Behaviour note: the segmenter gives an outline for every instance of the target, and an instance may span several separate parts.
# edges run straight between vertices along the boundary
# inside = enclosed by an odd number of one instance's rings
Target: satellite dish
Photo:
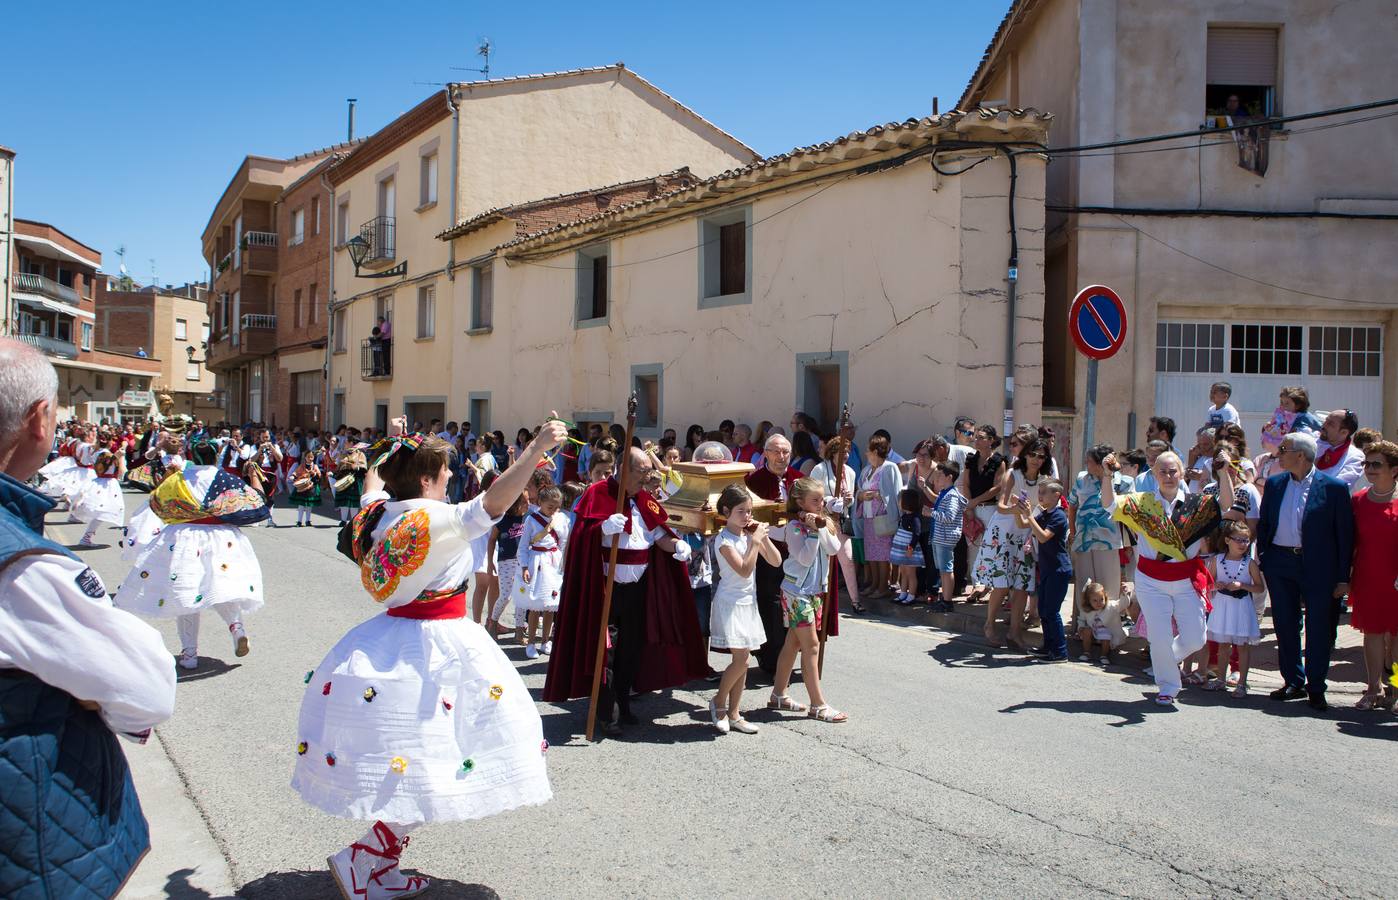
[[[128,273],[127,269],[124,262],[120,264],[119,269],[120,274],[125,275],[129,274]]]

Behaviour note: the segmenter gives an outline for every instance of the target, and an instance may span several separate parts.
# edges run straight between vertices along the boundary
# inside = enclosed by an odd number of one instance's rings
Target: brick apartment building
[[[142,421],[155,410],[152,382],[160,374],[161,362],[149,348],[147,357],[107,348],[95,338],[95,294],[100,277],[101,253],[51,224],[16,218],[13,225],[7,291],[10,306],[5,310],[5,332],[42,350],[54,364],[59,374],[59,417],[75,416],[92,421]]]
[[[354,145],[341,144],[286,159],[246,156],[217,202],[202,235],[203,254],[213,274],[208,300],[210,324],[206,365],[217,376],[224,399],[224,417],[231,422],[264,422],[277,426],[319,427],[321,420],[320,399],[324,344],[326,338],[325,291],[329,281],[328,238],[329,196],[320,179],[323,168]],[[297,403],[301,397],[314,398],[314,402]]]
[[[222,396],[215,393],[215,378],[205,365],[205,347],[210,331],[206,296],[208,287],[202,283],[160,287],[155,285],[123,290],[115,278],[99,280],[95,301],[95,338],[98,346],[108,350],[136,354],[143,351],[160,362],[160,370],[153,386],[157,407],[169,415],[186,415],[205,421],[219,421],[224,418]]]

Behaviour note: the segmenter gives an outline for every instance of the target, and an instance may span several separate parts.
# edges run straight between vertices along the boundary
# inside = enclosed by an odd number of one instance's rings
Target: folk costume
[[[72,507],[87,486],[96,481],[95,463],[98,449],[95,444],[82,441],[75,446],[74,457],[77,466],[65,481],[64,496],[68,503],[70,514],[69,522],[79,522],[72,512]]]
[[[370,492],[352,524],[350,554],[359,564],[362,586],[384,611],[351,629],[308,674],[301,707],[292,786],[307,803],[331,815],[374,822],[367,836],[329,858],[330,867],[346,896],[401,897],[427,889],[427,879],[405,877],[397,868],[406,832],[422,823],[478,819],[551,799],[541,720],[521,677],[485,630],[466,617],[464,585],[475,565],[471,541],[494,525],[480,498],[456,506],[432,499],[393,500],[384,492]],[[413,445],[411,436],[393,440],[386,452]]]
[[[176,618],[181,645],[179,664],[185,669],[196,669],[200,611],[212,606],[228,626],[237,657],[246,655],[250,649],[241,617],[263,606],[262,571],[251,544],[239,528],[266,519],[269,513],[262,497],[242,482],[213,465],[192,465],[169,476],[152,492],[149,507],[163,523],[160,533],[141,551],[113,599],[117,606],[148,618]]]
[[[321,470],[314,462],[309,451],[299,455],[299,461],[290,479],[290,504],[297,509],[296,527],[310,526],[312,510],[319,507],[321,498]]]
[[[516,617],[529,624],[529,633],[534,632],[529,614],[544,614],[542,637],[538,643],[531,643],[526,649],[527,658],[536,658],[540,652],[552,654],[551,629],[554,615],[559,609],[562,585],[564,555],[569,533],[568,519],[559,511],[549,519],[535,509],[526,517],[518,556],[523,592],[516,595]]]
[[[70,482],[76,475],[78,468],[75,452],[79,442],[76,437],[70,436],[63,439],[58,445],[56,457],[39,469],[38,474],[44,477],[39,490],[43,495],[55,500],[64,498]]]
[[[158,449],[154,449],[146,452],[147,462],[127,474],[127,482],[147,492],[153,491],[171,472],[183,469],[185,462],[183,455]]]
[[[90,546],[93,542],[93,536],[103,521],[118,528],[124,528],[126,518],[124,501],[120,486],[120,478],[124,470],[122,458],[111,450],[103,449],[97,452],[94,458],[95,479],[86,484],[73,502],[71,512],[74,518],[89,524],[79,542],[82,546]]]
[[[69,550],[42,537],[43,517],[55,504],[8,475],[0,475],[0,694],[0,771],[4,771],[4,813],[0,818],[0,896],[11,898],[111,897],[117,894],[150,846],[147,826],[118,736],[141,742],[174,710],[175,676],[157,631],[111,605],[101,579]]]
[[[355,448],[339,453],[334,462],[332,487],[335,505],[339,513],[341,522],[349,522],[353,516],[360,508],[367,465],[366,457],[362,449]]]
[[[625,523],[618,534],[606,533],[617,508],[618,482],[614,477],[593,484],[583,493],[576,508],[576,522],[565,553],[563,587],[555,641],[542,699],[553,703],[591,695],[610,548],[613,540],[620,540],[609,622],[610,642],[598,712],[599,720],[614,726],[619,722],[613,708],[619,708],[620,721],[635,722],[630,712],[630,694],[676,687],[710,674],[705,644],[699,629],[694,598],[684,563],[654,545],[661,536],[675,537],[662,506],[643,490],[628,500]]]
[[[782,600],[783,567],[772,565],[759,556],[756,562],[756,594],[758,609],[766,639],[756,654],[758,666],[769,675],[776,673],[777,661],[786,639]],[[766,467],[765,460],[759,459],[757,467],[744,478],[749,491],[759,499],[778,502],[784,505],[791,487],[801,476],[799,470],[789,466],[779,476]],[[784,561],[789,556],[783,528],[771,528],[769,535]],[[838,619],[831,620],[832,629]]]

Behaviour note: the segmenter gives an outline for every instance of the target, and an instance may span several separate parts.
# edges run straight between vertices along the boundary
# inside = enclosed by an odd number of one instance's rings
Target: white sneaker
[[[243,657],[248,655],[250,651],[250,646],[248,637],[242,624],[240,621],[229,624],[230,635],[231,633],[234,648],[235,656],[239,657]]]
[[[182,668],[188,670],[195,670],[198,666],[198,659],[197,650],[187,648],[182,650],[177,659],[177,664]]]
[[[540,654],[538,647],[536,644],[531,643],[525,647],[525,657],[532,660],[537,659]]]
[[[553,647],[553,643],[551,640],[544,642],[541,648],[541,652],[545,655],[551,655]]]

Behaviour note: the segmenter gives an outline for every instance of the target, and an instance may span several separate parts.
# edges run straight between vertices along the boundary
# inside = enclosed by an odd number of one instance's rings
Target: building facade
[[[203,253],[213,279],[208,301],[211,330],[207,354],[207,367],[217,375],[227,421],[310,426],[319,420],[319,400],[308,409],[296,407],[293,386],[308,349],[317,340],[323,348],[326,324],[323,308],[312,318],[309,310],[326,302],[319,294],[313,301],[309,292],[329,282],[328,253],[323,236],[328,234],[328,192],[320,177],[322,165],[353,145],[338,145],[287,159],[246,156],[215,206],[202,236]]]
[[[458,256],[456,242],[439,239],[449,229],[482,213],[536,199],[646,179],[686,167],[702,178],[756,160],[756,153],[620,64],[614,66],[447,86],[380,130],[329,169],[328,179],[334,189],[334,235],[331,335],[327,360],[330,423],[384,427],[391,415],[406,414],[413,420],[466,418],[466,394],[455,395],[452,386],[477,364],[457,357],[458,339],[475,326],[469,306],[461,306],[461,277],[473,277],[473,260]],[[388,340],[373,335],[381,320],[388,326]],[[355,238],[362,242],[360,265],[354,263]]]
[[[215,394],[215,380],[205,363],[205,353],[210,331],[205,285],[199,284],[161,288],[152,286],[133,291],[110,290],[110,279],[101,279],[95,299],[95,340],[105,350],[133,354],[145,353],[159,362],[159,374],[152,383],[156,406],[163,415],[185,415],[207,422],[224,419],[222,396]]]
[[[151,352],[145,357],[105,348],[95,338],[95,294],[100,280],[101,253],[48,223],[14,218],[8,286],[10,305],[6,312],[8,334],[41,349],[55,365],[59,376],[59,417],[75,416],[91,421],[142,421],[157,410],[151,384],[160,372],[161,361]]]
[[[1167,142],[1052,156],[1048,169],[1044,403],[1060,411],[1081,413],[1086,400],[1086,363],[1068,341],[1067,306],[1083,285],[1108,284],[1124,299],[1130,322],[1124,350],[1100,366],[1095,438],[1129,446],[1140,444],[1148,416],[1174,417],[1186,447],[1205,420],[1210,383],[1228,380],[1249,437],[1254,440],[1284,385],[1305,385],[1316,409],[1351,408],[1361,421],[1391,434],[1398,428],[1398,354],[1394,340],[1398,300],[1398,191],[1385,148],[1398,143],[1398,120],[1351,114],[1234,132],[1217,129],[1273,116],[1317,112],[1393,96],[1398,66],[1391,44],[1392,5],[1384,0],[1357,0],[1342,9],[1321,0],[1270,0],[1242,5],[1226,0],[1165,4],[1144,0],[1015,0],[962,99],[961,107],[1033,105],[1056,114],[1049,146],[1063,148],[1179,132],[1190,136]]]

